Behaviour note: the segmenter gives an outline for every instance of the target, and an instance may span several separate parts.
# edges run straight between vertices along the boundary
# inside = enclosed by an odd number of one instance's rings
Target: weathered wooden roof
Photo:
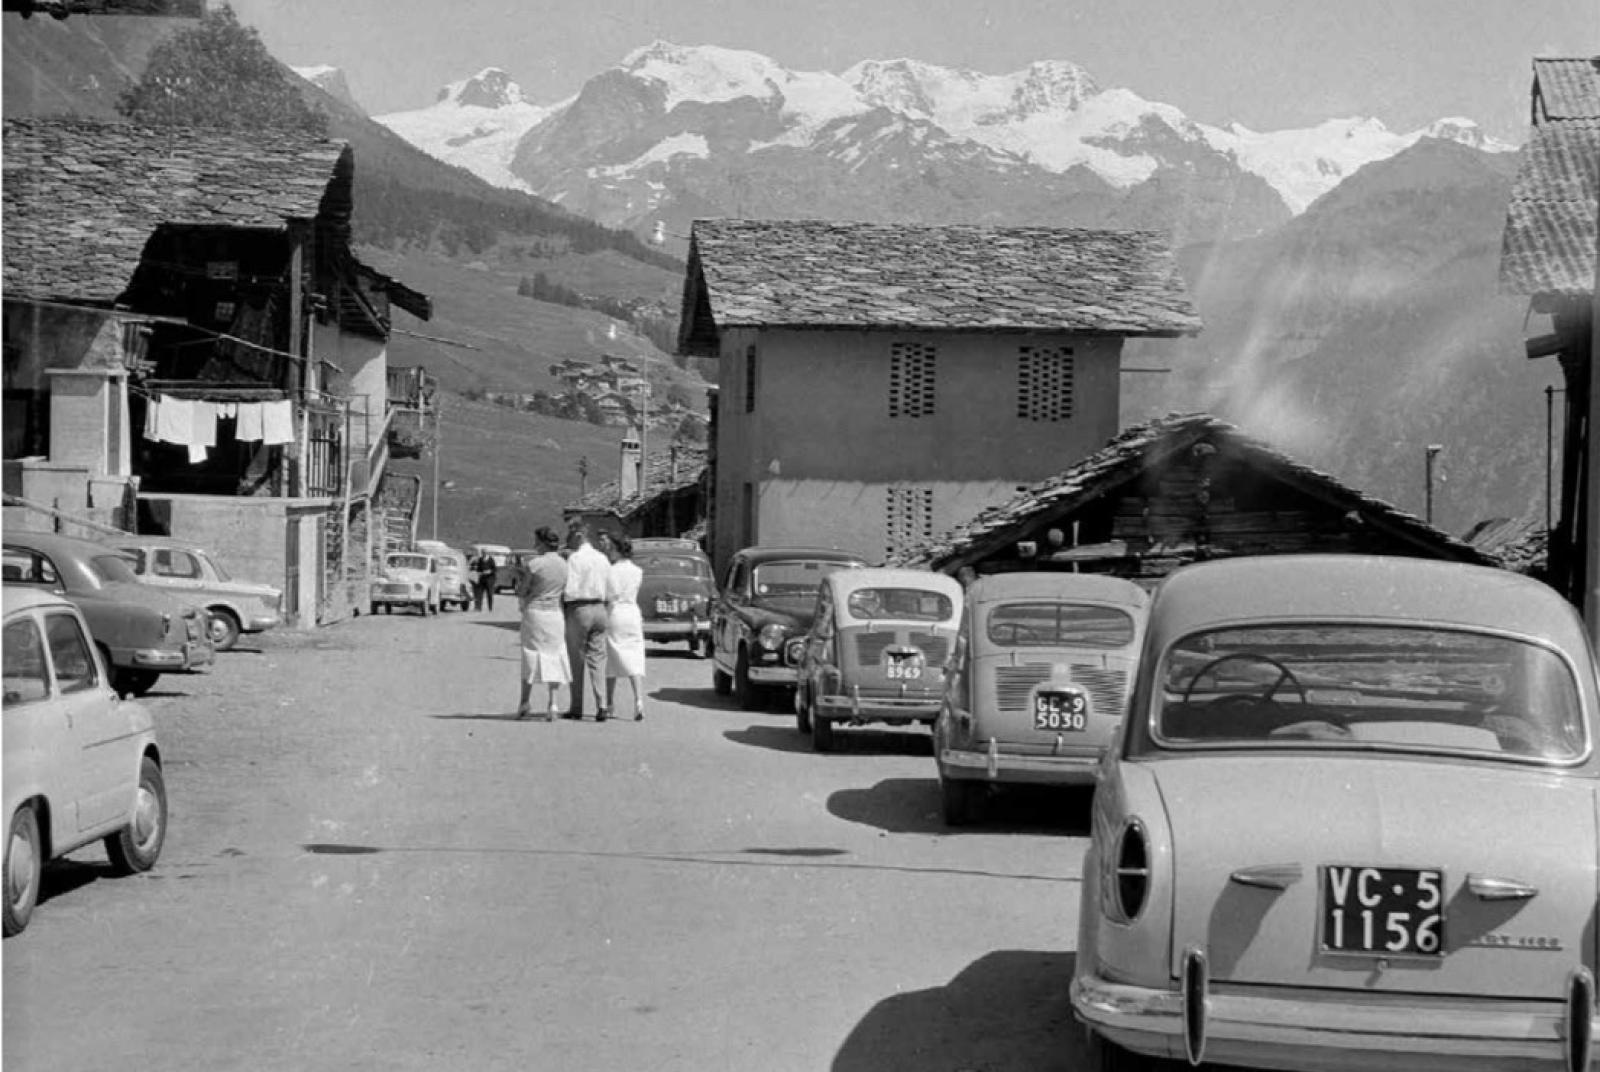
[[[1553,299],[1591,295],[1595,284],[1597,194],[1600,190],[1600,59],[1538,59],[1534,61],[1534,127],[1522,151],[1507,213],[1500,265],[1500,285],[1506,292]]]
[[[1378,499],[1361,494],[1335,479],[1241,433],[1236,426],[1205,413],[1175,414],[1126,429],[1100,450],[1057,475],[1033,486],[1008,501],[985,510],[970,521],[933,540],[892,557],[888,565],[917,566],[941,570],[981,559],[1020,538],[1047,518],[1062,517],[1091,500],[1138,479],[1141,474],[1192,448],[1197,442],[1225,442],[1279,478],[1344,509],[1358,511],[1366,520],[1453,554],[1458,560],[1494,565],[1497,559]]]
[[[665,493],[685,489],[699,482],[707,462],[706,448],[695,446],[679,446],[676,458],[676,479],[673,475],[673,459],[671,450],[650,450],[646,461],[644,488],[639,492],[625,498],[620,495],[620,482],[615,480],[602,484],[580,499],[564,508],[564,515],[595,512],[611,512],[624,521]]]
[[[1096,334],[1175,336],[1198,333],[1202,323],[1191,305],[1165,235],[1159,232],[964,225],[922,225],[721,219],[696,221],[692,227],[679,347],[685,353],[716,355],[718,332],[733,327],[917,330],[1045,331]]]
[[[315,219],[331,191],[334,210],[348,219],[352,151],[342,142],[268,131],[241,134],[190,128],[151,128],[102,121],[30,118],[5,120],[0,158],[0,190],[3,194],[3,285],[7,295],[108,304],[116,300],[130,283],[146,242],[161,225],[218,226],[283,230],[289,221]]]
[[[1542,121],[1600,117],[1600,57],[1579,58],[1537,58],[1533,60],[1534,76],[1533,91],[1538,112],[1537,119]]]

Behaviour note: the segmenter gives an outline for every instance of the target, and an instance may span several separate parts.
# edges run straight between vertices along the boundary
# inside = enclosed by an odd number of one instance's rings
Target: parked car
[[[1600,957],[1597,911],[1600,686],[1593,651],[1575,610],[1541,582],[1491,568],[1396,557],[1301,555],[1214,561],[1177,570],[1157,590],[1127,718],[1097,788],[1083,884],[1072,1003],[1108,1067],[1145,1067],[1149,1054],[1261,1068],[1343,1070],[1587,1068],[1600,1021],[1593,974]]]
[[[748,710],[761,706],[768,690],[792,688],[822,578],[839,569],[866,567],[864,558],[838,549],[753,547],[735,552],[726,571],[725,582],[711,608],[713,690],[720,695],[734,694],[742,707]]]
[[[9,830],[4,853],[3,934],[10,937],[26,929],[38,899],[44,863],[101,840],[113,870],[124,875],[152,868],[160,853],[167,828],[167,802],[161,760],[149,712],[135,701],[123,701],[110,684],[111,671],[94,644],[86,617],[72,601],[51,592],[9,587],[4,591],[3,659],[3,795]]]
[[[1148,602],[1147,592],[1132,581],[1106,575],[1044,572],[979,576],[967,590],[962,625],[933,737],[945,821],[954,826],[978,818],[985,795],[994,787],[1010,783],[1093,785],[1101,755],[1115,735],[1139,653]]]
[[[952,649],[963,603],[962,585],[947,575],[921,570],[868,568],[834,572],[823,579],[798,670],[795,703],[798,730],[810,736],[816,751],[831,751],[837,725],[933,723],[940,707],[946,664]]]
[[[144,695],[164,673],[199,671],[213,663],[216,653],[204,607],[163,589],[139,582],[128,556],[117,548],[93,541],[53,534],[13,531],[6,534],[0,561],[0,573],[6,586],[25,586],[65,596],[78,606],[90,626],[91,635],[111,673],[111,685],[121,694]]]
[[[134,571],[141,581],[166,588],[202,604],[209,613],[212,641],[217,651],[231,651],[242,633],[258,633],[281,624],[281,588],[233,578],[213,553],[192,541],[160,536],[132,536],[114,541],[116,546],[131,557]]]
[[[386,553],[380,575],[371,582],[370,597],[370,612],[376,614],[381,607],[385,613],[391,613],[395,607],[413,608],[425,616],[438,613],[440,596],[439,572],[438,563],[432,555],[414,550]]]
[[[633,560],[643,573],[638,598],[646,641],[658,642],[686,641],[690,651],[711,655],[711,605],[716,595],[710,560],[692,541],[642,539],[633,542]]]
[[[464,611],[471,606],[473,599],[472,580],[465,552],[445,546],[442,550],[434,549],[429,552],[436,561],[439,575],[439,606],[441,610],[448,609],[451,604]]]

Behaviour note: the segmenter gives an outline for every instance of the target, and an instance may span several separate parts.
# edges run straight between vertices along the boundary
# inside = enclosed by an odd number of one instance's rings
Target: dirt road
[[[784,713],[744,713],[709,690],[710,666],[679,649],[652,648],[646,722],[515,722],[514,612],[503,599],[495,613],[367,617],[315,633],[249,638],[206,676],[166,678],[148,699],[166,755],[173,822],[162,860],[148,876],[109,878],[98,848],[51,870],[30,930],[4,944],[4,1061],[8,1072],[150,1068],[170,1072],[313,1069],[792,1070],[1080,1069],[1084,1043],[1067,1007],[1087,797],[1055,794],[1013,799],[973,831],[944,831],[926,731],[862,731],[832,755],[814,755]]]

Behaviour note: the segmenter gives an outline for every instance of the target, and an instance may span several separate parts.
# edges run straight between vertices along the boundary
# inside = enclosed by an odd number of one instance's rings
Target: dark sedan
[[[754,547],[737,551],[729,565],[722,590],[712,608],[713,688],[720,696],[732,692],[745,710],[759,708],[771,689],[793,690],[806,634],[811,624],[822,578],[837,570],[867,566],[862,557],[839,549]]]
[[[711,606],[716,594],[709,558],[690,541],[640,539],[634,542],[632,558],[643,574],[638,599],[646,640],[656,642],[686,641],[692,652],[711,653]]]
[[[214,647],[205,608],[182,600],[158,588],[140,583],[125,553],[97,542],[52,534],[13,531],[6,534],[3,551],[3,575],[6,586],[20,585],[63,595],[79,607],[106,662],[112,667],[112,687],[123,694],[142,695],[149,690],[162,673],[193,671],[214,661]]]

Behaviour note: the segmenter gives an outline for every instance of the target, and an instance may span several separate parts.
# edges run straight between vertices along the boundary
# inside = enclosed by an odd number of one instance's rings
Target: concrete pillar
[[[85,467],[94,476],[108,475],[117,464],[126,472],[128,449],[125,371],[100,368],[46,369],[50,387],[51,463]],[[114,415],[113,400],[121,409]]]

